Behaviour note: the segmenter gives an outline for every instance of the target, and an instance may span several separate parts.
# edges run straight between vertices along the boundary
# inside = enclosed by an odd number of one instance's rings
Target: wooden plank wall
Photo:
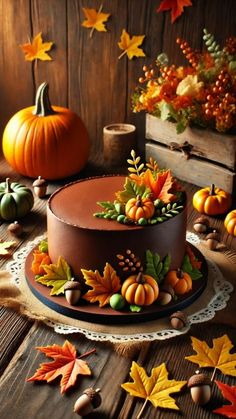
[[[236,26],[235,0],[192,0],[193,6],[184,8],[185,13],[172,25],[169,12],[155,13],[161,0],[103,0],[103,11],[111,14],[106,26],[108,31],[104,33],[94,31],[93,37],[89,39],[89,30],[81,26],[84,16],[82,7],[99,9],[100,1],[96,0],[0,0],[0,136],[8,120],[17,110],[33,104],[36,87],[43,81],[48,81],[50,88],[50,95],[52,104],[69,107],[80,115],[88,128],[92,145],[91,152],[91,160],[102,156],[102,130],[105,125],[116,122],[129,122],[137,125],[140,150],[144,149],[144,115],[134,115],[131,110],[130,97],[142,72],[142,65],[152,63],[160,52],[165,51],[169,56],[171,61],[178,64],[184,63],[184,59],[175,41],[178,36],[185,38],[193,48],[202,48],[202,31],[205,26],[222,45],[226,37],[234,35]],[[41,31],[44,41],[54,41],[54,46],[50,54],[54,60],[50,62],[39,62],[32,64],[24,60],[24,54],[18,46],[26,42]],[[117,46],[123,27],[132,35],[146,35],[143,45],[147,57],[129,60],[126,56],[118,60],[121,51]]]

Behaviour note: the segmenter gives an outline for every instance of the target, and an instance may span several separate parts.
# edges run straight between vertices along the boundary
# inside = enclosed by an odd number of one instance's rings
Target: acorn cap
[[[171,319],[175,318],[181,320],[185,326],[187,322],[187,318],[184,312],[180,311],[176,311],[178,312],[174,312],[170,317],[170,319]]]
[[[33,182],[32,186],[34,187],[47,186],[47,181],[40,176]]]
[[[99,395],[100,389],[98,388],[99,389],[95,389],[91,387],[84,390],[83,394],[86,394],[89,398],[93,407],[96,408],[100,406],[102,400],[100,394]]]
[[[210,233],[206,236],[206,240],[210,239],[219,240],[219,235],[214,229],[214,231]]]
[[[67,281],[64,286],[64,291],[69,290],[81,290],[82,286],[79,281],[75,281],[69,280],[71,281]]]
[[[196,374],[189,378],[187,385],[189,388],[204,385],[211,385],[211,381],[209,377],[205,374],[201,373],[197,374]]]
[[[164,292],[170,294],[173,299],[175,295],[175,293],[173,287],[168,284],[165,284],[167,285],[163,285],[160,289],[160,292]]]
[[[209,219],[204,216],[202,216],[198,217],[196,220],[195,218],[194,224],[203,224],[207,226],[209,226],[210,222],[209,223]]]

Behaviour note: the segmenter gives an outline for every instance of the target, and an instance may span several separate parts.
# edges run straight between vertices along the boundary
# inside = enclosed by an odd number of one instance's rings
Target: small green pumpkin
[[[8,177],[5,182],[0,183],[0,218],[7,221],[13,221],[25,216],[32,208],[34,203],[34,199],[32,191],[24,185],[14,182],[10,184]]]

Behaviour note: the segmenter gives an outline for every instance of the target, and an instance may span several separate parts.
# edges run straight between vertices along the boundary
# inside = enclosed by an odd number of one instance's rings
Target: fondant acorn
[[[206,233],[209,227],[209,219],[207,217],[201,216],[202,217],[198,217],[194,222],[193,227],[196,232],[201,233]]]
[[[81,294],[81,290],[82,286],[81,286],[80,282],[76,281],[72,279],[72,280],[66,282],[66,283],[64,287],[65,297],[69,304],[73,306],[74,305],[76,305],[80,298]]]
[[[42,198],[46,195],[47,189],[47,185],[48,187],[47,181],[39,176],[38,177],[35,181],[34,181],[32,185],[34,190],[35,195],[40,198]]]
[[[173,299],[175,295],[174,289],[169,285],[167,284],[168,285],[163,285],[160,290],[157,302],[162,306],[169,304]]]
[[[23,230],[22,226],[21,225],[18,221],[14,221],[13,223],[10,223],[7,229],[10,234],[17,237],[21,235]]]
[[[170,316],[170,321],[173,328],[179,330],[185,327],[187,323],[187,317],[184,312],[180,311],[178,311],[174,313]]]
[[[205,374],[201,373],[198,371],[195,372],[197,373],[190,377],[187,384],[190,389],[191,396],[193,400],[196,404],[203,405],[204,405],[209,402],[209,401],[211,397],[211,381],[209,377]]]
[[[206,240],[207,246],[208,246],[210,250],[216,250],[217,246],[219,243],[219,235],[216,230],[212,230],[214,231],[210,233],[206,236]]]
[[[80,415],[81,416],[86,416],[91,413],[95,409],[100,406],[102,401],[101,396],[99,393],[100,389],[87,388],[83,393],[77,400],[75,403],[74,408],[74,412]]]

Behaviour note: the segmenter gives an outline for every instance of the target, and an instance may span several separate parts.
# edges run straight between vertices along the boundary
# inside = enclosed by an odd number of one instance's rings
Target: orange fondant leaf
[[[146,56],[143,50],[139,47],[142,43],[145,36],[146,35],[134,36],[130,37],[130,36],[126,31],[124,28],[120,39],[120,42],[118,42],[118,45],[121,50],[123,50],[123,52],[118,58],[120,59],[123,55],[127,54],[128,58],[131,60],[134,56],[138,57],[142,57]]]
[[[168,372],[164,363],[152,369],[151,376],[147,375],[145,370],[135,362],[133,360],[131,368],[130,375],[134,382],[128,382],[121,385],[122,388],[128,392],[131,396],[142,398],[146,401],[150,401],[154,407],[158,407],[179,410],[179,408],[176,404],[174,399],[170,395],[171,393],[175,393],[179,392],[186,383],[185,381],[168,380]]]
[[[77,357],[76,348],[66,339],[62,347],[55,344],[51,346],[41,347],[36,347],[36,349],[40,351],[50,358],[54,358],[54,362],[42,363],[33,376],[27,379],[27,381],[40,381],[44,380],[48,382],[48,383],[52,381],[57,377],[62,376],[60,383],[61,392],[62,394],[75,384],[78,375],[91,375],[91,371],[87,363],[79,358],[86,356],[95,351],[95,350]]]
[[[183,13],[184,9],[184,7],[192,6],[192,4],[191,0],[162,0],[162,1],[158,9],[157,8],[157,12],[168,11],[166,10],[171,10],[171,23],[175,23],[173,22]]]
[[[15,243],[14,241],[0,241],[0,256],[4,256],[9,255],[9,249],[16,244]]]
[[[93,271],[89,270],[81,269],[83,275],[85,280],[86,284],[93,288],[90,290],[82,297],[91,303],[98,302],[100,307],[102,307],[108,304],[111,296],[115,293],[119,291],[121,287],[120,280],[115,271],[109,263],[106,263],[103,274],[103,276],[101,276],[98,270]]]
[[[197,338],[191,337],[192,341],[192,346],[196,354],[185,358],[190,361],[199,365],[199,367],[212,367],[220,370],[224,374],[234,376],[236,377],[236,353],[232,354],[231,355],[230,351],[233,347],[232,343],[227,335],[223,335],[223,336],[219,338],[213,339],[213,348],[209,347],[205,341],[198,340]]]
[[[28,61],[32,61],[38,59],[44,61],[48,61],[53,59],[47,54],[47,51],[50,51],[53,44],[53,42],[48,42],[44,43],[42,39],[42,35],[40,32],[39,34],[35,36],[32,42],[33,43],[28,43],[21,45],[20,46],[23,51],[25,54],[25,60]]]
[[[236,418],[236,386],[230,386],[221,382],[216,380],[215,382],[221,391],[222,394],[225,399],[231,403],[232,404],[223,405],[223,406],[219,408],[214,410],[213,413],[221,414],[222,415],[229,418]]]
[[[86,8],[82,8],[83,11],[86,18],[87,19],[82,22],[82,26],[86,27],[87,28],[91,28],[92,30],[96,30],[100,32],[104,31],[108,31],[107,30],[104,23],[107,21],[110,15],[109,13],[101,13],[102,7],[102,5],[98,11],[94,9]],[[91,38],[93,32],[91,30],[90,35]]]
[[[33,255],[33,260],[31,268],[34,275],[44,275],[45,273],[45,269],[44,271],[43,265],[49,265],[52,263],[48,254],[39,250],[34,250]]]
[[[63,257],[59,257],[57,263],[57,264],[42,265],[43,270],[47,273],[46,274],[36,279],[36,281],[42,284],[52,288],[50,295],[58,295],[62,293],[64,293],[64,286],[67,281],[71,279],[71,270],[69,266]]]
[[[145,184],[151,191],[154,195],[155,199],[161,199],[164,203],[168,203],[174,199],[175,199],[175,195],[169,192],[173,187],[174,183],[174,180],[171,174],[170,170],[160,172],[155,175],[153,173],[150,169],[147,169],[140,177],[140,182]]]

